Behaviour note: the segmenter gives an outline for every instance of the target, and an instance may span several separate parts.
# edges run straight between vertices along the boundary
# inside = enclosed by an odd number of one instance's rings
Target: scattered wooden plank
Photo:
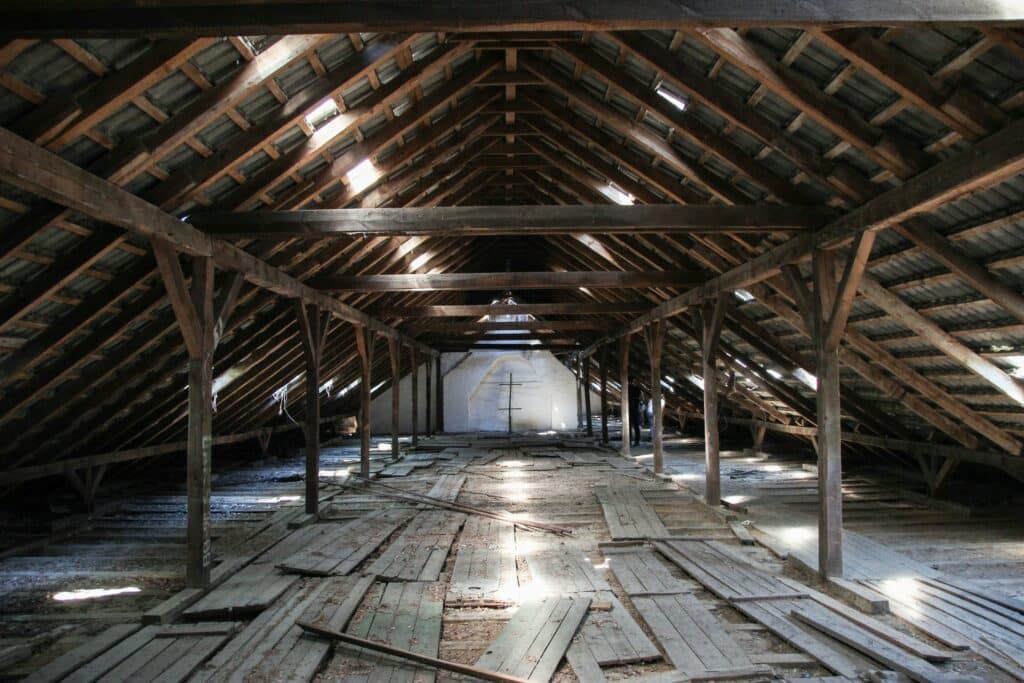
[[[677,578],[670,573],[668,569],[649,548],[635,546],[631,548],[602,548],[603,554],[609,558],[609,565],[628,596],[639,596],[662,595],[691,592],[695,585]]]
[[[262,613],[226,644],[192,679],[192,683],[219,682],[245,679],[307,681],[312,679],[329,653],[329,644],[322,640],[302,637],[302,630],[294,624],[301,619],[333,629],[344,629],[374,581],[374,576],[349,576],[328,579],[292,593],[273,608]]]
[[[411,516],[408,510],[380,510],[346,523],[322,523],[313,526],[305,546],[299,552],[281,561],[277,566],[285,572],[311,576],[325,576],[333,574],[349,574],[396,531]]]
[[[661,656],[658,650],[625,608],[610,591],[595,593],[588,615],[584,621],[573,647],[581,646],[590,650],[592,657],[599,666],[614,666],[658,660]],[[599,605],[607,605],[606,609],[595,609]]]
[[[924,660],[898,648],[885,640],[856,627],[853,623],[817,610],[795,609],[790,613],[797,619],[859,651],[895,670],[923,683],[936,683],[953,680],[934,666]],[[969,677],[959,676],[955,680],[964,681]]]
[[[515,537],[515,526],[496,520],[472,516],[467,519],[456,547],[455,561],[446,596],[446,605],[450,607],[471,607],[486,604],[490,606],[515,604],[518,599],[518,580],[516,568]]]
[[[402,533],[370,566],[367,571],[388,580],[423,581],[437,581],[456,534],[467,517],[462,514],[433,510],[418,512]]]
[[[591,601],[589,597],[556,597],[552,596],[523,604],[484,654],[476,663],[477,667],[537,682],[546,683],[550,680],[569,647],[587,612]]]
[[[529,534],[520,533],[516,540],[525,540],[526,550],[521,552],[530,571],[533,582],[529,588],[530,592],[536,594],[538,590],[543,594],[569,594],[592,593],[611,590],[606,580],[595,570],[593,562],[577,549],[566,544],[545,545],[541,537],[537,537],[531,542]]]
[[[305,631],[325,638],[376,651],[402,659],[423,664],[437,669],[449,671],[497,683],[527,683],[526,679],[519,678],[485,670],[480,668],[461,664],[423,655],[418,653],[393,647],[387,645],[306,622],[301,621],[296,624]]]
[[[71,673],[79,669],[139,630],[142,627],[138,624],[118,624],[109,628],[75,648],[53,660],[24,679],[25,683],[51,683],[63,679]]]
[[[733,533],[742,545],[756,545],[757,541],[751,534],[747,527],[743,524],[739,522],[728,522],[729,526]]]
[[[262,611],[272,604],[290,587],[298,580],[299,576],[281,573],[276,567],[272,558],[261,558],[243,569],[184,611],[182,617],[190,620],[233,619],[249,617]]]
[[[437,658],[440,640],[443,606],[443,585],[423,582],[386,583],[377,593],[366,599],[366,608],[347,630],[354,636],[433,658]],[[328,679],[351,676],[349,672],[355,669],[373,681],[431,681],[435,678],[433,669],[362,648],[345,647],[331,660],[323,674]]]
[[[611,536],[614,540],[651,538],[671,535],[652,507],[643,497],[638,487],[627,485],[595,486],[595,493],[602,508]]]
[[[659,642],[674,666],[692,680],[710,680],[714,678],[745,678],[770,674],[770,668],[755,666],[743,650],[711,613],[691,594],[674,595],[634,598],[633,603],[642,618]]]
[[[457,474],[441,474],[427,495],[433,498],[448,502],[455,502],[466,480],[466,475]]]

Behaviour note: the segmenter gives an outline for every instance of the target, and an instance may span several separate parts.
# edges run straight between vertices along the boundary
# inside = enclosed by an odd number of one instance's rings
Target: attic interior
[[[0,679],[35,681],[620,681],[1024,681],[1024,7],[1015,2],[759,3],[459,3],[128,0],[12,0],[0,9]]]

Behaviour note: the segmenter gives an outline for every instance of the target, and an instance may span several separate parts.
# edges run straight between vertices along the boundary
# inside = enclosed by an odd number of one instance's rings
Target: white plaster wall
[[[549,351],[475,351],[467,357],[462,353],[442,354],[442,369],[444,373],[444,430],[450,432],[479,431],[507,431],[507,413],[498,409],[508,406],[508,387],[499,384],[508,382],[511,371],[514,382],[523,382],[522,386],[513,387],[512,406],[520,409],[513,412],[513,430],[518,431],[575,429],[577,422],[577,400],[575,376]]]
[[[391,390],[389,387],[371,401],[371,431],[375,434],[390,434],[391,428]],[[403,434],[410,434],[412,430],[412,376],[410,372],[402,378],[399,385],[400,409],[399,432]],[[418,418],[417,422],[419,434],[424,433],[426,413],[426,377],[428,364],[420,364],[418,380]],[[433,384],[435,378],[432,376],[431,392],[437,394]],[[431,396],[432,410],[437,414],[433,406],[435,397]],[[432,373],[434,367],[433,361],[428,365]],[[432,415],[432,424],[434,419]]]

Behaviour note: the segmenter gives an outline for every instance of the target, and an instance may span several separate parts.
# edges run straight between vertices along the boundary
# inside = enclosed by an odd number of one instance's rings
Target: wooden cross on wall
[[[508,403],[507,407],[498,409],[499,412],[508,411],[508,433],[512,434],[512,412],[522,410],[522,408],[512,406],[513,386],[521,386],[528,383],[537,383],[534,381],[527,381],[513,382],[513,372],[510,372],[508,382],[488,382],[488,384],[497,384],[500,386],[508,386]]]

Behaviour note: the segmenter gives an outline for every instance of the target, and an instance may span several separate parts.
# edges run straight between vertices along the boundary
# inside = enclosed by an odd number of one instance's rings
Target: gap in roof
[[[370,158],[366,158],[346,173],[346,181],[352,193],[358,194],[367,188],[375,182],[381,177],[381,173]]]

